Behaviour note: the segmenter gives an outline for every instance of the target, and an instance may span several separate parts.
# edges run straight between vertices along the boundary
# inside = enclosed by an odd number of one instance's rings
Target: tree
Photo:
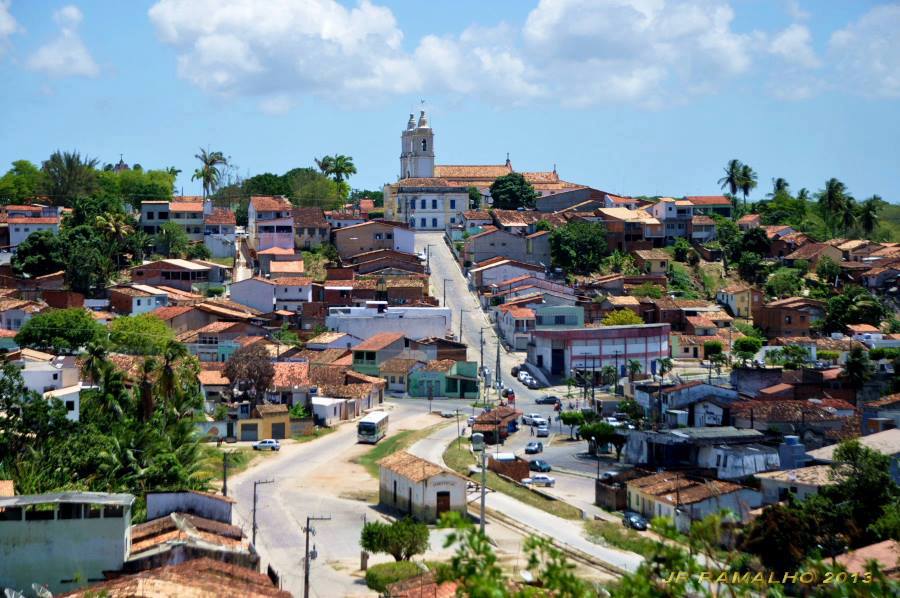
[[[0,203],[21,203],[38,195],[44,190],[47,184],[46,175],[39,168],[29,161],[25,160],[17,160],[12,163],[12,168],[5,173],[0,179]]]
[[[324,209],[333,209],[338,207],[342,204],[345,197],[341,187],[329,177],[310,168],[298,168],[288,171],[284,176],[290,186],[290,199],[296,205],[310,207],[320,207]]]
[[[732,344],[733,352],[744,364],[753,359],[762,346],[762,340],[752,337],[743,337],[735,340]]]
[[[53,273],[65,269],[65,261],[64,248],[57,234],[49,230],[41,230],[30,234],[24,241],[17,246],[16,252],[12,257],[11,263],[14,273],[20,276],[24,275],[35,277]]]
[[[686,262],[690,253],[693,249],[690,243],[684,237],[679,237],[676,241],[673,247],[674,251],[674,260],[681,262]]]
[[[831,235],[835,236],[836,228],[840,215],[842,214],[849,195],[845,185],[836,178],[831,178],[826,182],[825,187],[821,190],[816,195],[821,215],[823,219],[829,227]]]
[[[233,386],[237,387],[241,393],[249,397],[254,406],[263,402],[265,393],[271,386],[274,376],[274,370],[269,353],[262,343],[256,343],[239,348],[233,353],[226,363],[224,373]]]
[[[138,314],[140,315],[118,317],[109,323],[110,341],[115,351],[135,355],[160,355],[167,343],[175,338],[174,331],[158,317],[150,313]]]
[[[761,261],[762,261],[760,255],[753,252],[746,252],[741,255],[738,264],[738,272],[741,278],[750,282],[755,282],[759,273]]]
[[[571,274],[588,274],[596,270],[604,257],[608,254],[605,229],[601,224],[586,221],[578,219],[570,221],[564,225],[551,231],[549,240],[552,264]]]
[[[189,243],[184,252],[186,258],[192,260],[209,260],[212,256],[210,249],[202,242],[197,242],[195,243]]]
[[[326,155],[322,159],[314,158],[314,162],[320,171],[323,175],[330,175],[332,171],[334,160],[332,156]]]
[[[629,381],[633,381],[642,371],[643,367],[641,361],[634,359],[630,359],[627,364],[629,375]]]
[[[725,175],[717,181],[720,187],[728,193],[734,202],[737,196],[738,191],[741,190],[742,174],[742,163],[736,159],[731,159],[724,169]]]
[[[859,207],[857,220],[862,230],[868,237],[877,229],[879,214],[884,208],[887,205],[879,195],[874,195],[861,203]]]
[[[189,241],[187,234],[182,226],[172,221],[168,221],[160,227],[156,237],[156,242],[162,249],[162,253],[168,257],[179,257],[185,253],[188,247]]]
[[[780,298],[797,295],[803,286],[798,270],[791,268],[787,268],[781,267],[769,276],[765,287],[767,295],[775,296]]]
[[[616,446],[617,458],[620,456],[620,451],[625,442],[619,445],[619,438],[626,440],[623,436],[618,435],[616,430],[613,426],[606,422],[601,421],[582,425],[579,432],[581,437],[591,442],[594,446],[595,453],[599,459],[600,447],[609,444]]]
[[[825,318],[822,324],[823,330],[828,333],[835,332],[845,332],[847,324],[857,324],[864,323],[878,327],[885,314],[885,307],[879,299],[873,296],[865,289],[857,285],[848,285],[843,288],[843,292],[828,299],[827,304]]]
[[[74,354],[91,343],[102,342],[105,332],[102,325],[96,322],[87,310],[79,308],[49,310],[36,315],[26,321],[15,337],[16,343],[21,346],[44,351],[50,351],[56,354]]]
[[[573,438],[574,427],[584,423],[584,414],[580,411],[568,410],[570,411],[562,411],[559,416],[561,422],[565,425],[569,426],[570,430],[570,438]]]
[[[855,347],[850,350],[844,365],[843,375],[854,389],[860,390],[864,383],[870,379],[873,373],[874,369],[866,350],[860,347]]]
[[[751,228],[741,236],[740,245],[740,250],[742,253],[751,252],[758,254],[761,256],[769,254],[771,243],[766,234],[765,230],[761,228]]]
[[[705,341],[703,346],[704,348],[704,355],[707,359],[711,359],[714,355],[723,354],[723,345],[721,341]]]
[[[841,271],[840,267],[834,260],[827,256],[822,256],[819,260],[816,266],[816,273],[820,281],[828,284],[835,285]]]
[[[605,326],[637,325],[644,324],[642,318],[633,311],[629,309],[621,309],[619,310],[615,310],[609,313],[602,319],[601,324]]]
[[[268,196],[289,195],[291,191],[289,182],[282,176],[266,172],[248,178],[243,181],[241,186],[241,190],[244,195],[248,197],[253,196]]]
[[[753,169],[748,164],[742,164],[740,178],[740,189],[742,193],[744,202],[744,209],[746,212],[746,207],[747,199],[750,193],[757,185],[757,175]]]
[[[330,172],[336,182],[340,184],[346,179],[358,172],[351,157],[339,154],[334,156]]]
[[[100,233],[110,244],[117,268],[120,267],[120,255],[121,249],[125,246],[127,238],[134,232],[134,228],[127,217],[122,213],[117,213],[113,212],[105,215],[97,215],[95,221],[95,225]]]
[[[481,193],[477,187],[473,186],[467,187],[467,191],[469,199],[469,209],[477,210],[481,208],[483,198]]]
[[[66,250],[66,257],[65,280],[70,289],[90,297],[95,297],[104,291],[111,274],[115,268],[108,251],[103,251],[102,242],[95,230],[85,224],[73,229],[67,229],[62,234],[62,243]]]
[[[360,545],[366,551],[372,553],[384,553],[389,554],[397,561],[408,561],[415,555],[424,553],[429,547],[429,531],[427,525],[417,522],[409,517],[407,517],[390,524],[377,521],[365,523],[361,534]]]
[[[218,151],[211,151],[201,148],[199,153],[194,156],[201,162],[201,166],[197,168],[192,176],[191,180],[200,180],[202,184],[204,199],[210,195],[218,187],[221,176],[221,172],[220,167],[227,165],[227,160],[222,152]]]
[[[615,367],[611,365],[601,367],[601,380],[603,384],[613,386],[611,385],[616,385],[618,376],[617,371]]]
[[[631,421],[640,421],[644,419],[645,415],[644,409],[635,401],[632,399],[627,399],[620,402],[617,407],[618,411],[625,414]]]
[[[72,152],[61,152],[57,149],[42,165],[47,187],[46,191],[55,205],[69,206],[75,198],[89,194],[95,190],[97,185],[96,170],[98,159],[83,157],[76,151]]]
[[[789,184],[787,180],[783,178],[779,177],[777,178],[773,178],[772,181],[773,189],[771,193],[767,194],[767,197],[774,198],[789,192]]]
[[[490,187],[490,193],[493,209],[509,209],[514,210],[520,208],[533,209],[538,195],[532,186],[521,173],[514,172],[497,178]]]
[[[749,524],[743,536],[740,547],[743,551],[758,555],[764,566],[772,570],[794,571],[805,558],[814,541],[813,532],[809,526],[809,522],[795,505],[790,502],[786,504],[777,503],[764,509],[761,514]]]

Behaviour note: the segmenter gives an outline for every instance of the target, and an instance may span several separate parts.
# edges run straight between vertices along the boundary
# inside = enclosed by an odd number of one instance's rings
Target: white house
[[[507,345],[518,351],[525,351],[531,339],[531,333],[535,328],[536,315],[533,309],[513,304],[502,304],[497,311],[497,321],[500,332]]]
[[[738,479],[762,472],[776,470],[780,465],[779,455],[776,448],[758,444],[745,444],[743,445],[719,445],[703,446],[698,449],[697,463],[699,467],[716,469],[718,479]]]
[[[346,408],[347,399],[315,396],[311,400],[312,408],[314,417],[318,425],[330,427],[345,419],[344,413]]]
[[[0,325],[3,329],[17,331],[34,315],[43,311],[49,307],[45,304],[23,299],[11,298],[0,298]]]
[[[351,349],[361,342],[362,339],[347,333],[326,331],[316,336],[307,341],[306,348],[311,350],[322,351],[328,349]]]
[[[444,337],[449,334],[452,321],[452,311],[445,307],[408,307],[402,306],[388,307],[384,301],[367,301],[365,307],[331,307],[326,318],[326,327],[333,331],[344,332],[360,338],[365,339],[382,332],[399,332],[412,339],[419,339],[429,337]]]
[[[756,474],[759,479],[764,503],[771,504],[782,501],[787,499],[789,494],[793,494],[797,499],[802,500],[811,495],[818,493],[823,486],[834,484],[835,482],[831,477],[832,468],[828,465],[814,465],[805,467],[777,471],[772,471]]]
[[[475,265],[469,269],[468,276],[469,284],[476,288],[483,288],[522,276],[533,276],[540,279],[547,278],[542,267],[509,259],[493,258]]]
[[[311,301],[312,295],[312,279],[305,277],[283,277],[275,279],[266,279],[255,277],[230,284],[230,300],[265,313],[279,310],[300,311],[302,304]]]
[[[52,206],[30,205],[7,205],[5,211],[6,211],[10,244],[14,249],[34,232],[49,230],[55,233],[59,233],[60,217],[60,208]]]
[[[38,495],[23,495],[0,498],[0,586],[29,591],[33,584],[44,585],[54,594],[71,591],[97,580],[105,579],[104,572],[121,570],[130,550],[130,537],[131,509],[135,499],[133,495],[85,492],[63,492]]]
[[[57,356],[28,349],[22,349],[18,352],[18,356],[12,362],[20,368],[23,381],[28,390],[41,394],[45,399],[56,398],[62,402],[66,409],[66,418],[72,421],[78,421],[80,416],[81,371],[74,356]]]
[[[110,305],[114,311],[124,314],[137,315],[150,312],[158,308],[168,306],[169,292],[149,285],[136,284],[131,286],[123,285],[112,287],[108,290],[110,301]]]
[[[466,479],[449,470],[404,451],[399,451],[379,461],[379,504],[410,515],[420,521],[429,522],[437,521],[444,512],[454,511],[463,515],[467,513]]]

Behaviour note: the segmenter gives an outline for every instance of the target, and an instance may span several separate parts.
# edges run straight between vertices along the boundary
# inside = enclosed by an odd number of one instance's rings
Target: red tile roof
[[[286,199],[281,197],[269,196],[252,196],[250,202],[257,212],[281,211],[292,210],[292,204]]]
[[[232,210],[225,208],[214,208],[212,212],[206,216],[204,220],[205,224],[214,225],[236,225],[236,216]]]
[[[169,208],[170,212],[203,212],[203,202],[186,202],[171,202]]]
[[[31,224],[59,224],[59,217],[11,217],[7,219],[9,224],[18,224],[22,225]]]
[[[684,198],[696,206],[716,206],[725,205],[732,206],[731,202],[726,196],[687,196]]]
[[[365,340],[361,343],[352,348],[356,351],[362,350],[366,351],[378,351],[386,348],[390,345],[404,338],[404,334],[397,332],[383,332],[374,335]]]
[[[273,365],[275,371],[273,379],[273,385],[275,389],[292,388],[310,384],[309,375],[309,362],[276,362]]]
[[[194,308],[191,306],[169,306],[167,307],[162,307],[155,309],[152,313],[163,320],[169,320],[188,312]]]

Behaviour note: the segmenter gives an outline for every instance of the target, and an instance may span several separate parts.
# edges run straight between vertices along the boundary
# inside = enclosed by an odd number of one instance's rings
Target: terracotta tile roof
[[[768,238],[771,239],[792,229],[792,227],[788,225],[767,225],[760,227],[765,231]]]
[[[429,178],[413,178],[405,178],[398,181],[397,184],[400,187],[461,187],[465,185],[462,183],[452,183],[446,179],[433,177]]]
[[[799,259],[808,259],[816,257],[830,246],[824,243],[809,243],[797,249],[786,257],[786,259],[796,260]]]
[[[804,297],[790,297],[766,303],[764,307],[779,307],[788,308],[815,307],[824,308],[824,302]]]
[[[730,293],[728,294],[741,293],[750,290],[749,286],[744,284],[736,283],[737,284],[732,284],[720,290],[721,292]]]
[[[504,304],[499,307],[499,310],[504,313],[509,313],[514,319],[534,319],[535,315],[534,310],[530,308],[520,306],[513,303],[511,304]]]
[[[339,398],[346,398],[361,399],[371,395],[376,389],[376,385],[371,383],[359,383],[355,384],[330,385],[326,384],[320,385],[320,396]]]
[[[635,306],[639,306],[640,302],[637,297],[631,296],[617,296],[611,295],[606,298],[609,303],[614,306],[620,307]]]
[[[312,279],[308,277],[278,277],[280,278],[273,279],[276,285],[281,286],[308,286],[312,284]]]
[[[378,351],[386,348],[390,345],[404,338],[404,334],[397,332],[383,332],[374,335],[365,340],[361,343],[353,348],[354,351]]]
[[[687,316],[686,320],[689,324],[695,328],[716,328],[715,322],[705,316],[701,315],[695,316]]]
[[[851,324],[847,325],[847,329],[852,333],[856,334],[871,333],[878,333],[881,331],[874,326],[867,324]]]
[[[889,578],[896,579],[900,576],[900,543],[896,540],[884,540],[884,541],[847,552],[836,557],[836,562],[846,568],[849,573],[862,575],[866,573],[868,563],[876,560],[881,571]]]
[[[383,373],[407,373],[417,364],[422,362],[420,360],[411,358],[401,358],[397,357],[384,361],[379,367],[379,371]]]
[[[383,387],[386,383],[386,379],[376,376],[372,376],[355,371],[351,369],[346,371],[346,378],[347,384],[363,383],[378,387]]]
[[[10,204],[3,207],[3,208],[7,213],[11,211],[21,211],[36,212],[40,212],[44,209],[40,206],[30,205],[22,205]]]
[[[830,409],[800,400],[759,400],[739,403],[732,406],[732,415],[749,418],[752,410],[754,421],[779,422],[795,422],[832,421],[840,418]]]
[[[185,513],[176,512],[145,523],[133,525],[131,529],[131,555],[134,556],[165,544],[201,541],[206,544],[210,544],[230,550],[242,548],[249,553],[249,542],[244,542],[241,528],[239,527]]]
[[[211,213],[205,216],[204,223],[210,225],[229,225],[233,226],[236,225],[236,217],[233,211],[229,209],[217,207],[213,209]]]
[[[737,224],[749,224],[758,223],[760,220],[760,214],[747,214],[738,219]]]
[[[231,595],[253,598],[269,597],[290,598],[291,594],[274,587],[268,576],[239,565],[228,564],[205,557],[178,564],[151,569],[134,575],[123,576],[62,595],[68,597],[82,597],[102,595],[112,598],[131,598],[137,596],[177,596],[181,598],[212,598],[224,595]]]
[[[345,337],[349,337],[350,335],[344,332],[326,331],[308,340],[306,344],[328,344],[340,340]]]
[[[652,249],[650,250],[637,250],[633,251],[634,254],[640,257],[645,260],[661,260],[668,261],[672,259],[670,255],[666,252],[662,250],[658,249]]]
[[[798,468],[754,474],[758,478],[816,486],[830,485],[836,482],[831,478],[832,468],[830,465],[814,465]]]
[[[284,404],[271,404],[265,403],[257,405],[254,409],[260,417],[265,417],[269,415],[275,415],[287,413],[289,408]]]
[[[353,356],[350,352],[342,348],[332,348],[319,351],[311,351],[312,354],[307,357],[311,364],[330,364],[346,356]]]
[[[154,310],[151,313],[164,321],[173,319],[178,316],[183,315],[195,308],[191,306],[169,306],[165,307],[161,307]]]
[[[444,359],[442,360],[433,360],[428,362],[425,367],[425,371],[432,372],[442,372],[447,373],[455,365],[456,361],[451,359]]]
[[[298,260],[284,261],[272,261],[269,266],[270,273],[276,274],[281,273],[301,274],[305,272],[305,265],[303,259]],[[286,279],[280,276],[277,280],[282,281]]]
[[[491,216],[487,211],[479,210],[468,210],[463,213],[463,217],[467,220],[486,220],[491,221]]]
[[[894,394],[888,395],[877,400],[864,403],[862,406],[865,407],[874,407],[878,408],[896,405],[900,405],[900,393],[896,393]]]
[[[685,199],[695,206],[720,206],[724,205],[731,206],[731,202],[726,196],[686,196]]]
[[[414,482],[418,483],[443,473],[449,473],[459,478],[459,476],[431,462],[416,456],[404,450],[392,454],[378,461],[378,465]]]
[[[715,225],[715,221],[710,217],[702,214],[692,216],[692,224],[695,225],[706,226]]]
[[[295,250],[292,248],[272,247],[257,252],[257,255],[295,255]]]
[[[169,208],[170,212],[203,212],[203,202],[186,202],[171,202]]]
[[[501,165],[434,165],[434,176],[444,178],[475,178],[482,179],[497,178],[511,173],[513,168],[508,164]]]
[[[15,484],[13,480],[0,480],[0,497],[8,497],[15,496]]]
[[[257,212],[286,211],[290,211],[294,208],[287,199],[281,197],[269,196],[252,196],[250,200],[251,205],[255,208]]]
[[[310,384],[309,375],[309,362],[277,362],[273,364],[274,370],[274,374],[272,386],[276,389],[294,388],[301,386],[306,386]]]
[[[314,207],[303,207],[299,208],[293,208],[292,213],[296,227],[313,228],[328,228],[330,225],[326,220],[322,209]]]
[[[198,374],[198,379],[201,384],[208,386],[226,386],[230,384],[229,379],[224,374],[223,370],[218,370],[202,369]]]

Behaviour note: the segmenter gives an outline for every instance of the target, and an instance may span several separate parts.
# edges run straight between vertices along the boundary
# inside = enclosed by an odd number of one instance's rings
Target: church
[[[434,133],[425,110],[421,110],[417,121],[412,113],[401,135],[400,177],[397,182],[384,185],[385,219],[407,223],[411,228],[421,230],[446,230],[462,223],[462,214],[470,208],[469,187],[477,189],[482,198],[481,208],[490,207],[490,186],[497,178],[515,172],[508,157],[503,165],[435,165]],[[582,187],[581,186],[561,180],[554,167],[553,171],[521,173],[541,197]]]

